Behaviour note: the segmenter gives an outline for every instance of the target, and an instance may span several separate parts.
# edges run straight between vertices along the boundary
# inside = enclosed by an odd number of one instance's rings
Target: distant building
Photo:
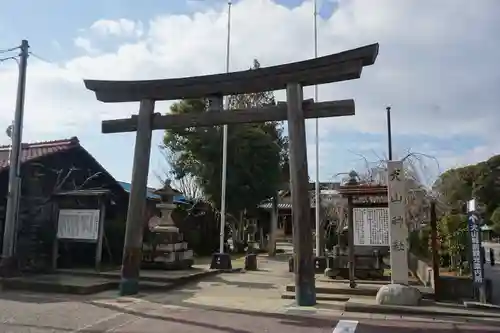
[[[291,194],[290,189],[279,191],[278,202],[278,238],[288,238],[292,236],[292,220],[291,216],[292,212]],[[342,199],[338,191],[340,184],[339,182],[320,182],[320,199],[328,202]],[[311,206],[310,217],[312,230],[315,230],[315,209],[316,205],[315,190],[315,183],[312,181],[309,185],[309,194]],[[265,212],[263,219],[269,222],[272,208],[272,200],[267,200],[258,206],[258,207]]]

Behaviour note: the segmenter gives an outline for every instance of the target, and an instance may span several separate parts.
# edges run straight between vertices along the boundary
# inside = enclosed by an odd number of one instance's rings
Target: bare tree
[[[190,175],[186,175],[182,178],[177,180],[176,179],[172,180],[171,184],[172,188],[173,188],[179,191],[183,194],[185,198],[193,200],[203,199],[203,192],[196,179],[196,178]]]
[[[186,199],[196,200],[203,199],[204,195],[202,189],[199,185],[198,179],[190,174],[186,174],[180,179],[171,179],[173,173],[169,167],[164,166],[160,172],[155,172],[155,176],[163,186],[167,180],[171,180],[170,186],[183,194]],[[172,165],[173,158],[172,153],[165,149],[164,147],[160,146],[160,151],[168,165]]]
[[[402,159],[403,163],[406,182],[407,193],[406,204],[406,219],[410,229],[418,228],[423,223],[427,222],[429,218],[428,213],[429,204],[431,199],[439,202],[439,199],[432,187],[436,178],[440,172],[439,163],[435,157],[425,154],[412,152],[408,150]],[[365,156],[359,153],[351,152],[360,157],[364,167],[358,171],[359,182],[363,184],[384,185],[387,183],[387,158],[377,155],[374,151],[375,160],[371,161]],[[337,207],[331,207],[332,210],[340,211],[341,207],[337,205]],[[335,176],[347,175],[344,173]],[[348,180],[345,176],[343,181]]]

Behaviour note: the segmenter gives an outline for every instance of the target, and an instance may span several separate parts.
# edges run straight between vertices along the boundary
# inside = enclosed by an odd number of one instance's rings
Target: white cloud
[[[91,25],[90,30],[91,31],[98,34],[102,36],[129,37],[140,37],[143,33],[143,26],[141,22],[137,22],[127,19],[121,18],[123,19],[113,20],[102,19],[95,22]]]
[[[322,146],[335,140],[336,132],[354,130],[372,133],[385,132],[385,108],[389,103],[393,108],[393,129],[395,133],[420,134],[442,137],[463,134],[481,137],[489,142],[498,142],[500,119],[497,114],[500,97],[497,93],[500,76],[497,66],[500,50],[495,32],[500,30],[497,14],[500,9],[500,2],[493,0],[472,1],[468,0],[381,0],[377,1],[355,0],[339,0],[338,10],[329,19],[319,19],[319,54],[323,55],[375,42],[380,42],[380,55],[375,65],[365,68],[361,79],[349,82],[320,86],[320,100],[355,98],[357,108],[355,117],[320,120]],[[47,136],[60,137],[82,128],[98,128],[101,118],[125,117],[138,111],[135,104],[108,105],[96,102],[94,96],[84,88],[82,78],[119,79],[138,79],[167,78],[223,72],[225,68],[225,53],[227,14],[224,5],[188,16],[161,14],[147,22],[147,29],[133,17],[116,20],[101,19],[91,25],[88,44],[77,38],[80,47],[106,49],[102,37],[135,37],[110,52],[91,53],[54,65],[30,60],[27,88],[26,138],[32,140]],[[233,5],[231,57],[231,70],[247,69],[256,57],[264,67],[313,57],[313,32],[312,1],[307,1],[292,10],[269,0],[242,0]],[[0,71],[0,129],[11,122],[17,78],[17,68],[1,66]],[[312,88],[305,88],[305,98],[312,98]],[[484,151],[491,153],[499,152],[494,144]],[[163,103],[156,109],[163,113],[169,103]],[[281,90],[276,97],[285,99]]]
[[[99,50],[93,47],[92,43],[90,39],[81,37],[78,37],[74,39],[74,45],[79,48],[90,54],[94,54],[99,52]]]

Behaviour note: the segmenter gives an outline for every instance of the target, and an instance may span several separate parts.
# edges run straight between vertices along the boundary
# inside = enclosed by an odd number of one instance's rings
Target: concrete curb
[[[30,281],[19,278],[0,279],[0,290],[20,290],[34,292],[55,293],[77,295],[90,295],[109,290],[118,289],[120,283],[118,278],[114,278],[110,277],[102,282],[89,286],[55,284],[50,282],[33,280]],[[140,291],[168,291],[192,282],[223,273],[234,273],[241,272],[242,268],[236,268],[227,270],[210,270],[198,272],[185,276],[168,278],[170,277],[151,279],[142,279],[139,284]],[[92,275],[86,275],[92,277]],[[85,275],[80,276],[85,277]]]
[[[164,286],[145,288],[148,291],[168,291],[202,279],[209,277],[215,276],[224,273],[238,273],[244,271],[240,268],[233,268],[235,269],[211,270],[201,272],[187,276],[182,277],[168,281]]]
[[[488,303],[472,302],[464,301],[463,303],[465,307],[465,308],[481,310],[485,310],[494,311],[498,313],[500,316],[500,306]]]
[[[2,291],[24,291],[44,293],[51,293],[73,295],[90,295],[118,288],[118,282],[110,280],[109,281],[105,281],[88,286],[72,285],[56,284],[44,281],[31,281],[20,279],[11,278],[9,279],[4,279],[0,282]]]
[[[436,311],[436,308],[430,309],[424,306],[416,307],[408,307],[398,306],[380,305],[366,304],[351,302],[347,301],[343,307],[345,312],[361,312],[366,313],[366,312],[382,314],[409,315],[441,316],[477,318],[479,317],[484,318],[495,318],[500,320],[500,312],[494,312],[490,311],[480,312],[476,311],[470,312],[465,309],[456,309],[459,311],[442,310]]]

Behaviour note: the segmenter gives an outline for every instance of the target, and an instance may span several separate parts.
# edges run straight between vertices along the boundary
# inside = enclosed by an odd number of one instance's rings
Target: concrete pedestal
[[[313,258],[315,271],[315,274],[323,274],[325,270],[328,266],[327,261],[327,257],[322,256],[320,257],[315,257]],[[289,265],[289,272],[294,272],[294,261],[292,256],[288,261]]]
[[[16,257],[10,257],[8,258],[1,258],[0,263],[0,276],[2,277],[6,277],[6,278],[18,276],[20,275],[20,269],[19,271],[18,261]]]
[[[327,261],[327,257],[321,256],[319,257],[315,257],[314,260],[315,273],[318,274],[323,274],[325,270],[328,266]]]
[[[219,269],[221,270],[232,269],[231,256],[227,253],[214,253],[212,257],[211,266],[210,264],[210,269]]]

